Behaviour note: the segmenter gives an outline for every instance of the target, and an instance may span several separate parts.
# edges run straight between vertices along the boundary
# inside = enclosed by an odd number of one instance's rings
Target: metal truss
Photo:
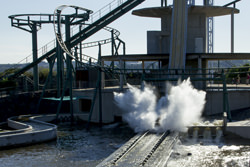
[[[214,51],[214,21],[213,17],[208,17],[207,20],[207,52],[209,53],[213,53]],[[206,2],[208,3],[204,5],[210,6],[213,6],[214,2],[214,0],[207,0]]]

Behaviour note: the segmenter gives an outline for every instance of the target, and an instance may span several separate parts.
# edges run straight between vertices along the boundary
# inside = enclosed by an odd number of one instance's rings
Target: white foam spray
[[[137,132],[148,130],[165,131],[165,130],[186,131],[187,127],[200,120],[201,115],[205,104],[205,99],[206,93],[203,91],[199,91],[193,87],[189,78],[176,86],[172,86],[168,83],[168,93],[157,102],[157,98],[154,92],[154,89],[149,85],[145,85],[144,89],[142,90],[128,84],[128,90],[124,93],[114,93],[115,100],[117,104],[123,111],[123,119]],[[156,126],[156,121],[158,121],[160,125]]]

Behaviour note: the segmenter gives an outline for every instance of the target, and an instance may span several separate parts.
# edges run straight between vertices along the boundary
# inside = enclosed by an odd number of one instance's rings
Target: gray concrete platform
[[[232,133],[241,137],[248,139],[250,139],[250,120],[245,120],[243,121],[228,122],[227,124],[226,131],[227,134],[227,132]]]

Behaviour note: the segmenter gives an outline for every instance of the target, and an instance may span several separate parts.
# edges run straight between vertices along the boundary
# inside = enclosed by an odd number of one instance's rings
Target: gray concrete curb
[[[8,119],[8,126],[16,130],[5,132],[0,133],[0,148],[9,147],[13,147],[23,145],[34,144],[56,139],[57,137],[57,126],[49,123],[45,122],[39,120],[40,117],[45,117],[47,116],[34,116],[30,118],[29,118],[31,126],[27,124],[29,123],[22,123],[14,120],[18,118],[19,117],[12,117]],[[42,127],[40,128],[34,128],[31,124],[36,124],[37,127]],[[47,120],[44,118],[43,118],[43,119]]]

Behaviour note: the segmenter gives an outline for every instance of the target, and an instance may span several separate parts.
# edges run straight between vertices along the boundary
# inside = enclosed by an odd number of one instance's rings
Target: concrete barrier
[[[57,126],[40,120],[50,120],[54,117],[48,116],[35,116],[29,118],[30,122],[22,123],[15,120],[19,117],[13,117],[8,119],[8,126],[9,126],[14,129],[18,129],[16,130],[0,133],[0,148],[9,147],[13,147],[23,145],[34,144],[56,139],[57,137]],[[35,125],[36,123],[36,127],[33,127],[32,124]]]
[[[8,119],[7,122],[7,123],[10,128],[17,129],[15,130],[8,131],[2,132],[0,132],[0,136],[4,135],[13,134],[21,133],[25,132],[30,131],[32,130],[32,126],[24,124],[20,122],[14,121],[18,118],[16,117],[12,117]]]
[[[232,133],[239,136],[244,138],[246,139],[250,139],[250,120],[244,120],[244,121],[228,122],[227,125],[226,129],[226,133]]]

